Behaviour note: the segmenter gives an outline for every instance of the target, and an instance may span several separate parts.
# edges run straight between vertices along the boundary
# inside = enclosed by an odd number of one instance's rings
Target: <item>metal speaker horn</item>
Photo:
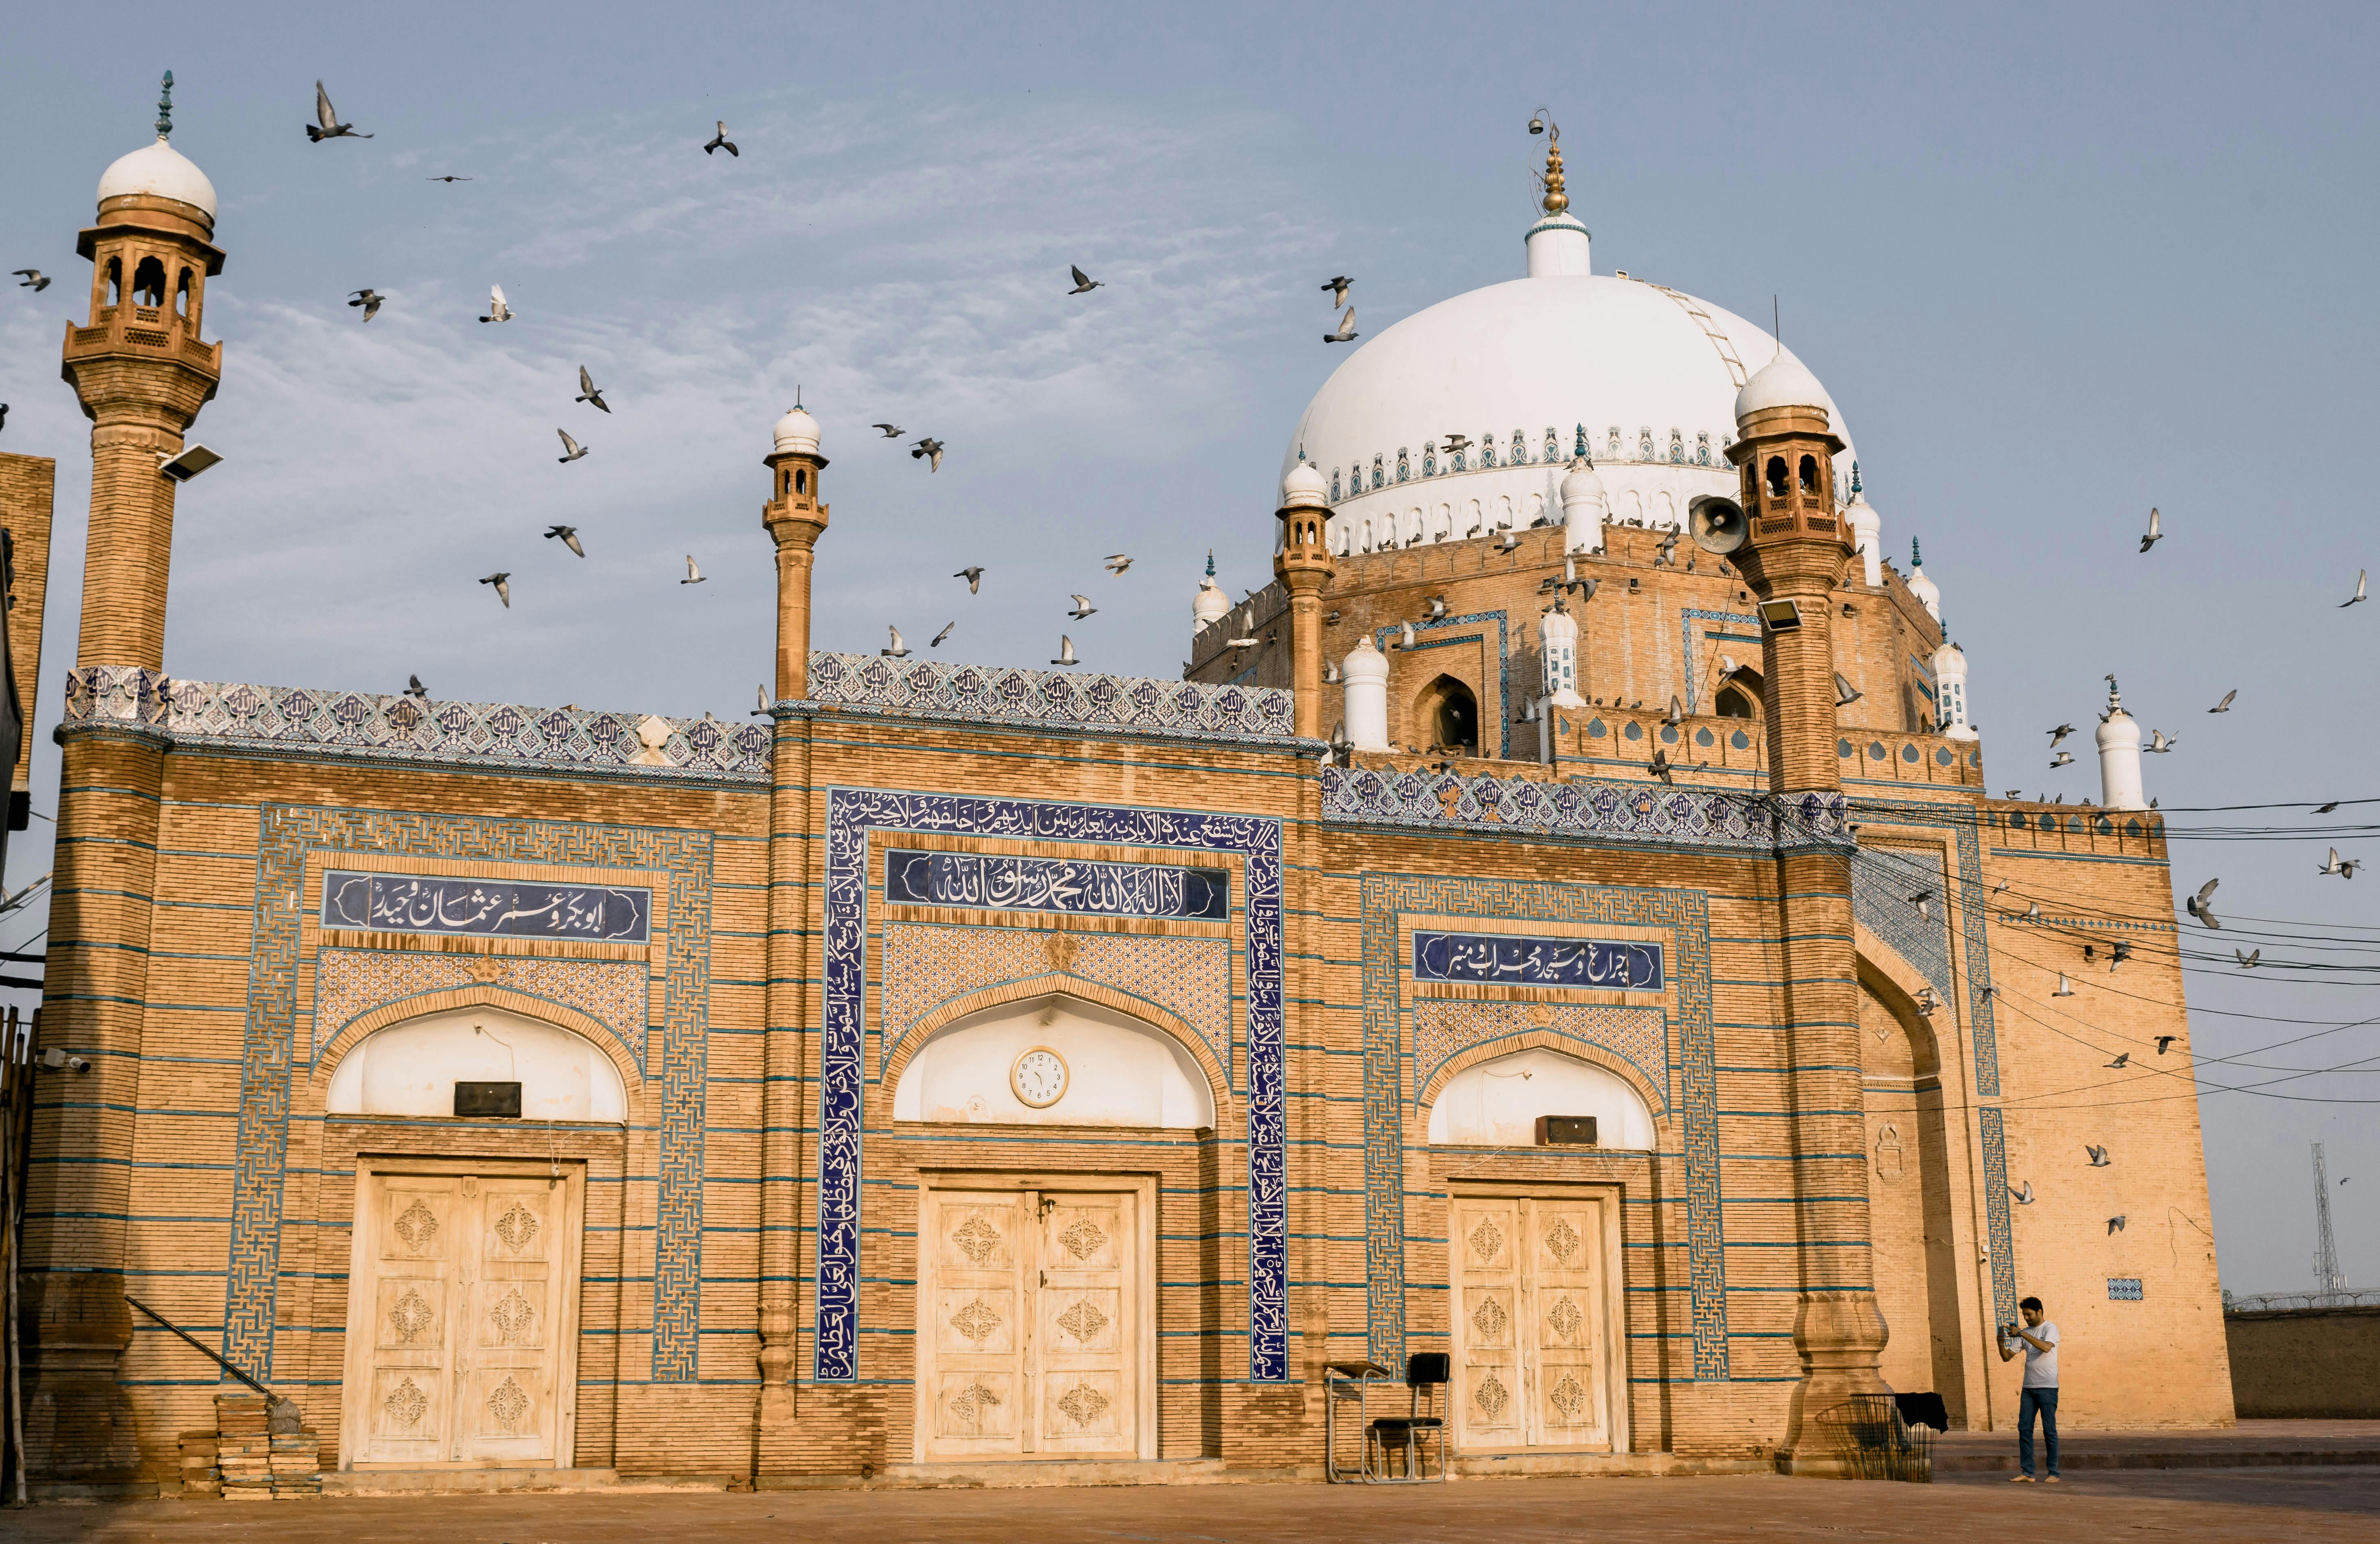
[[[1719,556],[1734,552],[1744,543],[1749,532],[1748,521],[1742,510],[1733,501],[1716,495],[1700,495],[1690,502],[1688,524],[1691,536],[1699,547]]]

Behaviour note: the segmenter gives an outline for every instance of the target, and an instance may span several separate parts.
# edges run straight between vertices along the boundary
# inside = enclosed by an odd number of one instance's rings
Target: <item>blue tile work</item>
[[[2107,1284],[2108,1300],[2136,1302],[2143,1301],[2144,1297],[2143,1279],[2137,1278],[2107,1278]]]
[[[1982,880],[1976,814],[1972,807],[1861,798],[1851,808],[1861,821],[1934,826],[1948,830],[1955,839],[1959,877],[1961,925],[1963,937],[1968,1028],[1973,1050],[1975,1087],[1979,1096],[1997,1098],[2000,1094],[1993,1001],[1987,992],[1992,981],[1987,938],[1987,894]]]
[[[1289,690],[1063,671],[978,666],[923,660],[896,661],[875,656],[814,651],[809,656],[809,690],[814,703],[867,708],[927,718],[1095,727],[1208,739],[1286,741],[1293,738],[1293,698]]]
[[[1985,1211],[1997,1325],[2016,1322],[2017,1304],[2015,1263],[2013,1254],[2010,1188],[2008,1185],[2003,1111],[1994,1105],[1978,1110],[1986,1195]]]
[[[1586,778],[1555,783],[1524,777],[1469,776],[1432,771],[1324,767],[1322,813],[1325,821],[1499,832],[1512,830],[1534,836],[1565,836],[1761,851],[1806,845],[1842,845],[1848,843],[1842,795],[1808,794],[1781,807],[1768,796]]]
[[[1385,1365],[1401,1367],[1405,1352],[1405,1131],[1418,1090],[1408,1076],[1406,974],[1398,925],[1404,915],[1669,928],[1670,966],[1677,1001],[1676,1049],[1683,1112],[1688,1253],[1694,1378],[1722,1380],[1730,1376],[1706,896],[1698,892],[1642,887],[1599,887],[1367,873],[1361,887],[1364,1003],[1365,1185],[1369,1355]]]
[[[407,696],[180,680],[132,667],[81,667],[69,674],[62,728],[103,724],[137,726],[191,746],[385,759],[440,765],[619,772],[657,777],[745,782],[767,777],[771,730],[761,725],[507,704],[425,701]]]
[[[223,1354],[255,1377],[270,1380],[284,1206],[300,925],[311,898],[302,894],[307,856],[394,856],[655,871],[667,877],[669,947],[663,1004],[652,1380],[686,1383],[698,1378],[712,841],[710,832],[524,820],[484,820],[400,812],[267,804],[261,808],[252,954],[240,1086]]]
[[[1889,856],[1864,847],[1854,855],[1852,873],[1854,917],[1860,925],[1901,954],[1932,985],[1944,1003],[1953,1002],[1949,936],[1949,911],[1938,849],[1894,847]],[[1911,898],[1927,890],[1933,893],[1924,915]]]
[[[1511,663],[1506,614],[1499,612],[1463,614],[1412,624],[1417,637],[1413,651],[1451,646],[1466,641],[1484,641],[1484,626],[1492,624],[1496,631],[1495,653],[1497,663],[1498,703],[1478,705],[1482,715],[1494,711],[1501,723],[1499,756],[1510,758],[1512,723],[1510,684]],[[1376,628],[1374,646],[1385,651],[1391,634],[1401,635],[1402,624]],[[1427,634],[1465,626],[1481,629],[1466,636],[1431,638]]]
[[[1698,651],[1695,646],[1694,622],[1705,620],[1742,629],[1742,634],[1728,640],[1747,642],[1754,650],[1761,647],[1760,620],[1756,614],[1738,614],[1699,609],[1682,609],[1680,614],[1684,699],[1689,713],[1708,712],[1708,705],[1699,703],[1695,676]]]
[[[1286,1055],[1282,992],[1281,824],[1274,819],[834,787],[827,796],[823,1011],[820,1052],[813,1378],[820,1382],[857,1381],[866,1023],[866,958],[868,846],[873,833],[958,833],[1045,842],[1077,842],[1239,854],[1245,859],[1247,1201],[1250,1380],[1287,1380]]]

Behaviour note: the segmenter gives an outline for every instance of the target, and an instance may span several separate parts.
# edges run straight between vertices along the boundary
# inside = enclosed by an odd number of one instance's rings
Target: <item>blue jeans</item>
[[[2046,1439],[2046,1474],[2054,1477],[2058,1474],[2058,1439],[2057,1426],[2058,1390],[2053,1386],[2043,1388],[2023,1388],[2021,1392],[2018,1418],[2020,1468],[2028,1477],[2034,1475],[2034,1416],[2038,1412]]]

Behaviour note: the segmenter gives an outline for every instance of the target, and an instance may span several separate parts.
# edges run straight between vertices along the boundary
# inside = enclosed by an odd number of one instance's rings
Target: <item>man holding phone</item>
[[[2025,1360],[2018,1416],[2020,1472],[2010,1482],[2032,1484],[2034,1480],[2034,1422],[2038,1411],[2046,1439],[2046,1483],[2059,1483],[2057,1420],[2058,1331],[2054,1323],[2046,1321],[2044,1306],[2038,1297],[2027,1296],[2019,1305],[2023,1323],[2001,1326],[1999,1354],[2004,1362],[2013,1358],[2021,1342]]]

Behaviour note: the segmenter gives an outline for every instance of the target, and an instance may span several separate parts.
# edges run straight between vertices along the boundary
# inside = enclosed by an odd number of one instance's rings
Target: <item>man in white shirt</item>
[[[2046,1438],[2046,1483],[2059,1483],[2057,1414],[2058,1393],[2058,1332],[2056,1324],[2046,1321],[2044,1306],[2039,1298],[2027,1295],[2019,1305],[2023,1323],[2002,1326],[1998,1350],[2003,1362],[2013,1358],[2021,1342],[2025,1360],[2018,1415],[2020,1473],[2011,1478],[2014,1483],[2034,1482],[2034,1422],[2037,1411]]]

